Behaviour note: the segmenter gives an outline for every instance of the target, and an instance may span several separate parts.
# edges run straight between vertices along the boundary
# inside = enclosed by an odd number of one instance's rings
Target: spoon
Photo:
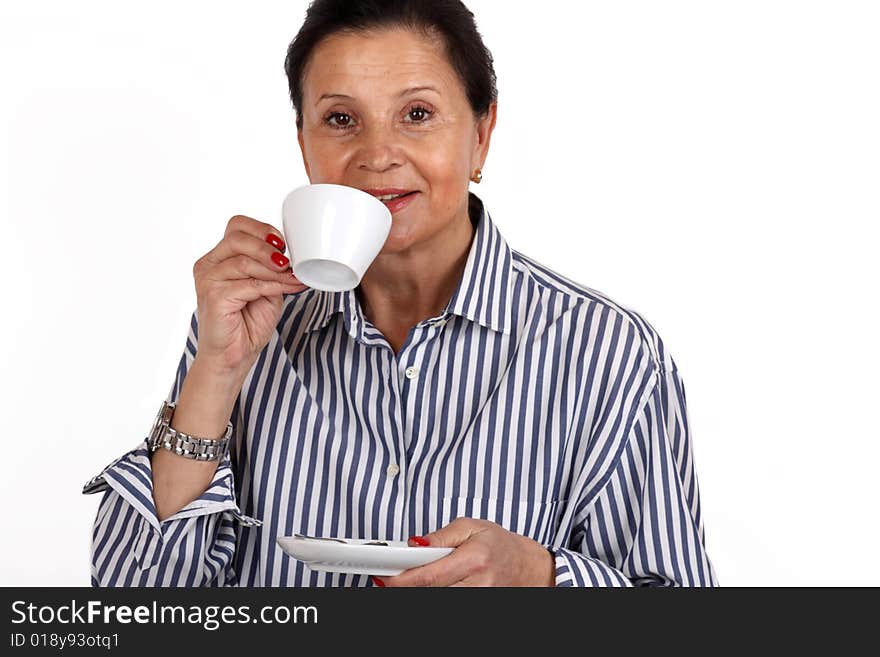
[[[312,540],[322,541],[335,542],[345,544],[347,544],[347,542],[343,540],[334,538],[319,537],[315,537],[299,534],[293,535],[298,538]]]
[[[299,534],[293,535],[298,538],[312,540],[334,542],[345,544],[349,544],[347,542],[341,539],[332,538],[324,537],[315,537]],[[363,543],[363,545],[372,546],[388,546],[388,542],[378,541],[371,541],[369,542]]]

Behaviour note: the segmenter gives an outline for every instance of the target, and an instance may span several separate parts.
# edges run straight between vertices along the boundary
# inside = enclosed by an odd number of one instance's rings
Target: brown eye
[[[327,121],[331,126],[338,128],[343,128],[351,126],[351,117],[344,113],[338,113],[333,113],[328,116]]]
[[[412,122],[424,122],[427,120],[431,113],[430,111],[424,108],[420,107],[416,107],[409,111],[408,116]]]

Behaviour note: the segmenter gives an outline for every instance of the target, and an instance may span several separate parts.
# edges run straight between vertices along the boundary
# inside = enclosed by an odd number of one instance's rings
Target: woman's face
[[[311,183],[333,183],[355,187],[375,194],[382,189],[414,192],[402,201],[385,203],[393,213],[392,229],[381,253],[397,253],[436,235],[458,220],[466,220],[468,184],[474,169],[483,167],[496,114],[494,104],[486,118],[477,121],[469,104],[463,84],[445,56],[442,43],[402,28],[330,36],[315,48],[305,69],[303,83],[303,124],[298,136],[306,169]]]

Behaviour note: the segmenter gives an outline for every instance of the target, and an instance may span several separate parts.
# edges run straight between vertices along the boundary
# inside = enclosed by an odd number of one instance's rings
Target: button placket
[[[419,368],[417,364],[411,361],[410,363],[403,371],[402,375],[403,379],[411,381],[417,378],[419,374]],[[401,364],[406,363],[409,359],[409,353],[416,353],[414,348],[417,343],[415,343],[401,355]],[[416,329],[422,332],[423,329]]]
[[[408,509],[411,499],[412,473],[407,470],[411,463],[412,451],[416,438],[415,433],[417,429],[408,411],[409,405],[407,400],[411,394],[416,394],[420,369],[418,359],[419,347],[430,334],[425,324],[414,328],[411,337],[400,351],[398,363],[400,414],[403,442],[400,460],[388,466],[385,473],[391,483],[399,487],[404,504],[404,509]],[[407,521],[406,510],[399,518],[405,528]],[[391,474],[396,470],[396,474]]]
[[[390,535],[395,536],[403,536],[403,529],[406,525],[406,510],[409,504],[408,493],[405,486],[400,486],[401,480],[398,475],[401,469],[400,464],[406,453],[406,428],[404,387],[400,381],[397,362],[394,355],[390,354],[383,367],[391,394],[393,407],[392,420],[397,428],[397,439],[393,448],[389,450],[388,455],[390,464],[385,468],[385,476],[391,489],[394,502],[394,518],[393,525],[389,527]],[[391,474],[396,468],[396,474]]]

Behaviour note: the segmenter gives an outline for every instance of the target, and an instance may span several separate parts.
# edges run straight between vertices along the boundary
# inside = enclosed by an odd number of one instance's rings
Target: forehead
[[[436,86],[441,93],[457,91],[463,93],[461,82],[446,56],[442,41],[417,31],[399,28],[333,34],[320,42],[313,50],[303,76],[303,95],[316,98],[325,93],[343,93],[356,96],[358,91],[364,95],[380,95],[384,92],[390,93],[409,86]]]

